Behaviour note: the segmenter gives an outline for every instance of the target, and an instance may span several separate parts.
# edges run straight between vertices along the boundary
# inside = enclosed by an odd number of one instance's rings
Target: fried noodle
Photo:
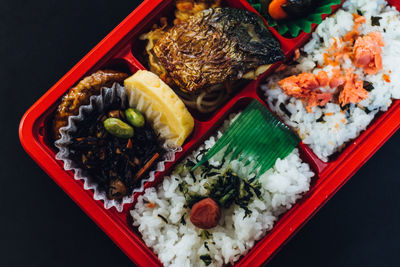
[[[220,104],[226,100],[230,91],[230,87],[216,86],[196,94],[184,92],[184,88],[175,90],[175,91],[181,98],[188,107],[195,109],[202,113],[209,113],[215,110]],[[153,51],[154,47],[160,38],[165,34],[169,27],[166,17],[164,17],[160,19],[161,26],[155,24],[152,31],[149,32],[140,36],[140,40],[147,40],[148,42],[145,49],[148,57],[148,62],[150,70],[160,76],[161,79],[170,85],[174,83],[171,78],[170,79],[166,70],[159,61]],[[173,24],[176,25],[186,20],[193,15],[206,9],[221,6],[221,0],[202,0],[198,1],[190,0],[177,0],[176,5],[175,18]]]

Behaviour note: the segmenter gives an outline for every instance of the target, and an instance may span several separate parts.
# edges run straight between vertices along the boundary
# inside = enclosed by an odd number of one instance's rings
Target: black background
[[[131,262],[119,249],[89,218],[29,157],[23,150],[18,139],[18,125],[23,113],[137,6],[140,1],[130,0],[97,1],[79,0],[62,1],[48,0],[34,1],[2,1],[0,7],[0,102],[0,156],[0,189],[0,266],[132,266]],[[311,220],[277,255],[268,266],[384,266],[398,266],[400,231],[400,202],[399,198],[400,180],[399,168],[400,158],[400,133],[396,133],[372,158]]]

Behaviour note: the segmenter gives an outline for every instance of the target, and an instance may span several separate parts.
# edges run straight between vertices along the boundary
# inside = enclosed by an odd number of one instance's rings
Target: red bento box
[[[75,181],[72,172],[64,171],[62,162],[55,159],[56,150],[49,137],[48,130],[53,113],[61,98],[69,88],[86,75],[106,67],[117,67],[133,73],[140,69],[145,69],[138,59],[144,47],[138,39],[139,35],[149,30],[153,24],[158,22],[161,17],[172,13],[173,0],[146,0],[44,95],[28,110],[21,121],[19,133],[22,145],[28,153],[49,175],[111,238],[138,266],[160,266],[161,264],[154,253],[145,245],[139,234],[131,225],[129,210],[134,204],[124,206],[124,210],[120,213],[114,208],[106,210],[101,201],[93,200],[93,192],[84,190],[82,181]],[[385,142],[400,126],[400,100],[396,100],[387,112],[380,114],[366,130],[332,161],[325,163],[318,159],[308,146],[300,143],[300,149],[303,160],[309,163],[316,174],[310,190],[294,207],[281,217],[272,230],[244,257],[235,265],[240,266],[258,266],[268,261],[289,238],[293,236],[326,202]],[[195,129],[183,147],[183,151],[177,154],[175,162],[167,163],[165,172],[157,173],[155,182],[146,184],[146,187],[154,186],[181,159],[200,144],[212,133],[229,113],[242,108],[255,98],[263,102],[258,86],[261,81],[278,67],[280,63],[277,63],[265,74],[256,81],[252,81],[213,114],[206,118],[193,114],[195,118]],[[272,28],[272,31],[280,41],[286,56],[290,56],[294,50],[304,44],[311,35],[303,33],[295,39],[287,39],[279,35]],[[245,0],[225,0],[227,6],[255,11]],[[389,0],[388,2],[400,9],[400,0]],[[336,6],[332,12],[340,7]]]

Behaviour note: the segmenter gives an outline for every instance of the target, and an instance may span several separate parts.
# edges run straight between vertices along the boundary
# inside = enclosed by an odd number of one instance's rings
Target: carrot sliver
[[[149,203],[147,203],[146,206],[152,209],[154,209],[156,205],[154,204],[156,203],[151,202]]]
[[[153,164],[159,157],[160,156],[157,152],[143,167],[143,168],[139,170],[134,179],[135,181],[139,179]]]
[[[383,74],[383,79],[385,82],[390,83],[391,82],[390,77],[389,75],[385,74]]]

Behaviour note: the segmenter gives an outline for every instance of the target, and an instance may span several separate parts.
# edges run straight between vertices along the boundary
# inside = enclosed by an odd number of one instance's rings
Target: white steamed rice
[[[356,138],[368,126],[379,111],[386,111],[394,99],[400,99],[400,48],[400,14],[395,8],[387,6],[386,0],[348,0],[338,12],[333,16],[324,20],[312,35],[312,39],[302,49],[303,56],[298,59],[299,64],[288,69],[284,74],[278,74],[271,77],[268,83],[262,86],[266,96],[269,107],[285,120],[284,121],[296,131],[305,144],[309,145],[316,155],[324,161],[328,161],[328,157],[343,148],[346,143]],[[338,40],[352,30],[354,23],[352,13],[361,11],[367,22],[359,28],[362,35],[377,31],[381,32],[385,45],[382,50],[383,69],[374,75],[365,75],[361,69],[355,67],[349,59],[341,65],[343,69],[351,67],[357,70],[355,72],[362,80],[372,82],[375,89],[369,93],[369,98],[362,101],[358,106],[351,104],[347,114],[342,114],[339,104],[329,103],[323,107],[314,107],[312,113],[308,113],[300,100],[293,97],[288,97],[277,85],[278,81],[291,75],[307,72],[316,74],[323,69],[329,74],[332,70],[332,66],[324,66],[324,60],[323,55],[334,42],[334,37]],[[371,16],[381,17],[380,26],[371,26]],[[283,103],[291,114],[289,118],[279,106]],[[383,74],[390,75],[390,83],[384,81]],[[328,113],[334,113],[330,116],[324,116]],[[317,122],[322,116],[323,122]],[[317,63],[323,68],[317,67]]]
[[[250,204],[251,215],[244,218],[246,212],[234,203],[229,209],[223,209],[221,219],[218,226],[207,231],[213,235],[207,241],[199,237],[201,230],[193,225],[190,220],[190,209],[183,207],[186,203],[185,198],[178,186],[183,181],[189,184],[189,190],[200,193],[207,193],[203,186],[207,179],[202,179],[199,168],[195,170],[196,183],[190,175],[178,174],[175,170],[170,176],[164,177],[163,183],[156,188],[150,188],[146,190],[144,195],[139,197],[137,203],[131,213],[134,223],[142,235],[144,241],[158,256],[161,262],[166,266],[205,266],[204,262],[198,256],[208,254],[214,259],[210,266],[221,266],[225,264],[232,264],[253,247],[256,241],[261,239],[267,231],[271,230],[279,215],[291,208],[295,203],[309,188],[311,179],[314,175],[308,164],[302,162],[297,148],[289,156],[282,160],[278,159],[274,167],[261,176],[259,180],[262,186],[261,190],[263,201],[257,198]],[[209,139],[187,158],[193,161],[203,148],[210,149],[234,119],[232,115],[224,124],[217,134]],[[230,163],[230,167],[242,178],[250,177],[248,173],[251,166],[246,167],[235,161]],[[217,155],[210,160],[211,165],[219,165],[222,159],[221,154]],[[145,205],[149,202],[156,204],[154,209]],[[182,216],[187,224],[180,223]],[[157,215],[163,216],[168,222],[167,223]],[[228,168],[227,162],[222,169]],[[205,246],[206,241],[209,251]]]

